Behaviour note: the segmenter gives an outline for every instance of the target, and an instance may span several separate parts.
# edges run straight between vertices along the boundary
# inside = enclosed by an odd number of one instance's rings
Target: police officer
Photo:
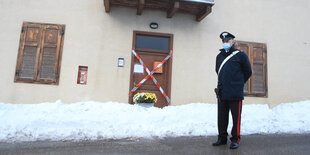
[[[218,100],[218,138],[217,142],[213,143],[213,146],[218,146],[227,144],[227,138],[228,134],[227,131],[229,116],[229,110],[231,110],[233,121],[233,127],[231,133],[232,137],[230,138],[231,142],[230,149],[236,149],[239,147],[240,135],[241,112],[242,106],[242,100],[244,99],[244,95],[243,90],[245,82],[248,80],[252,73],[251,69],[251,65],[249,61],[248,56],[243,52],[237,50],[234,46],[234,40],[235,36],[228,32],[223,32],[219,35],[222,40],[223,46],[216,58],[216,72],[218,75],[218,85],[216,89]]]

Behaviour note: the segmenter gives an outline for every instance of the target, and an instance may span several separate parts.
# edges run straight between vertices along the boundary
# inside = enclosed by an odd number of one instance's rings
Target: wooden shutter
[[[21,35],[19,51],[19,56],[17,65],[16,74],[15,80],[23,80],[32,81],[36,80],[38,59],[40,51],[40,43],[42,35],[42,28],[40,25],[36,24],[25,24],[27,25],[23,25]]]
[[[236,41],[236,47],[240,50],[244,52],[248,55],[251,64],[252,70],[252,75],[249,80],[245,83],[244,90],[244,94],[248,96],[257,96],[266,97],[267,95],[267,68],[266,45],[261,43],[257,43],[240,41]]]
[[[266,73],[267,75],[266,68],[266,48],[264,44],[253,44],[253,60],[252,73],[253,71],[252,78],[252,87],[253,95],[260,96],[265,96],[267,91],[266,84]]]
[[[16,72],[15,81],[20,82],[40,83],[53,84],[58,84],[59,78],[60,65],[60,61],[62,50],[63,39],[64,29],[64,25],[45,24],[33,23],[24,22],[21,35],[19,51],[18,59],[16,68]]]
[[[245,52],[248,56],[250,60],[251,63],[251,56],[250,51],[251,47],[248,43],[242,42],[237,42],[236,44],[236,48],[241,51]],[[244,93],[245,95],[249,95],[250,94],[250,90],[251,78],[245,83],[244,88]]]
[[[57,67],[58,65],[58,60],[60,48],[61,39],[62,31],[61,27],[60,27],[56,25],[45,25],[43,29],[43,34],[42,45],[43,45],[41,49],[39,69],[39,75],[38,80],[47,82],[49,81],[56,82],[56,80],[58,73]]]

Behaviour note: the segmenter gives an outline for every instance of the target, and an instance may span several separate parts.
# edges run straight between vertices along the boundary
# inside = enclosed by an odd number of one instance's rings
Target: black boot
[[[227,144],[227,140],[225,140],[218,138],[217,142],[216,142],[211,145],[215,146],[226,145]]]
[[[231,142],[230,149],[237,149],[239,146],[239,144],[235,142]]]

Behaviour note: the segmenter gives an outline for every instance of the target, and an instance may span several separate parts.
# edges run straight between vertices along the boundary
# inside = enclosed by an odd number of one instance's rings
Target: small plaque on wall
[[[153,69],[154,69],[162,62],[158,61],[154,61],[153,64]],[[156,73],[163,73],[163,66],[162,66],[156,71],[154,72]]]

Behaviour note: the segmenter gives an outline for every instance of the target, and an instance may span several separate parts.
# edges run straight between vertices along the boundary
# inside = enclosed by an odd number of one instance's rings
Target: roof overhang
[[[215,3],[214,4],[214,0],[104,0],[105,10],[108,14],[109,13],[111,9],[111,7],[120,7],[118,6],[136,8],[137,10],[137,15],[141,15],[144,9],[152,9],[166,11],[167,13],[167,18],[172,18],[175,13],[177,12],[181,12],[195,15],[196,17],[196,21],[200,21],[202,20],[208,15],[212,12],[212,7]]]

